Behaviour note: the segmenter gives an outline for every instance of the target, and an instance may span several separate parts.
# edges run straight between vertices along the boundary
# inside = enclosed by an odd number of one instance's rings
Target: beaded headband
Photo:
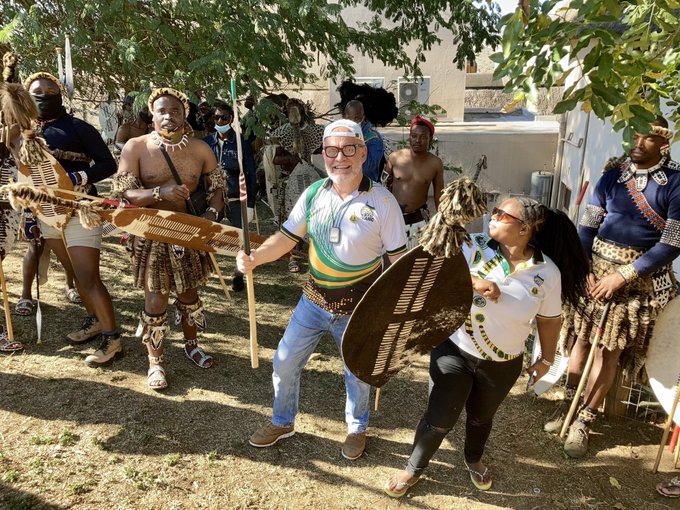
[[[148,102],[148,107],[150,111],[153,111],[153,103],[159,98],[163,96],[168,95],[174,97],[180,101],[183,105],[184,109],[185,117],[188,117],[190,107],[188,99],[186,95],[172,88],[167,87],[164,87],[153,90],[149,97]]]
[[[668,140],[672,139],[673,138],[673,134],[671,130],[667,128],[660,126],[656,125],[652,125],[651,128],[651,133],[654,135],[662,137]]]
[[[24,82],[24,87],[28,90],[31,84],[35,81],[39,79],[46,79],[56,84],[59,88],[62,96],[66,96],[66,92],[63,85],[56,77],[49,73],[45,72],[37,72],[30,75]]]

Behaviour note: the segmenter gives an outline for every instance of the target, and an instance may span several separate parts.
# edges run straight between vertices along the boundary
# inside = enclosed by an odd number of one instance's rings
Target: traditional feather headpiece
[[[20,83],[1,83],[0,88],[0,105],[4,122],[8,125],[19,124],[24,141],[19,152],[19,158],[22,163],[30,165],[39,163],[47,152],[47,145],[44,139],[38,136],[31,121],[37,118],[38,114],[37,108],[29,93]]]
[[[15,80],[16,68],[18,61],[17,55],[13,52],[9,51],[4,54],[2,59],[3,65],[3,72],[2,77],[4,82],[14,82]]]
[[[33,82],[39,79],[46,79],[56,84],[59,88],[62,96],[66,96],[66,91],[62,83],[56,77],[49,73],[45,72],[37,72],[30,75],[24,82],[24,87],[28,90],[32,82]]]
[[[179,100],[183,105],[184,109],[185,117],[188,117],[190,108],[188,97],[183,93],[175,89],[167,87],[158,88],[153,90],[149,97],[148,102],[148,107],[150,111],[153,111],[153,103],[159,98],[163,96],[168,95],[172,96]]]
[[[440,256],[449,257],[455,256],[460,250],[464,242],[468,241],[469,237],[465,229],[464,224],[481,215],[487,210],[485,201],[481,191],[473,181],[467,177],[462,177],[447,185],[442,192],[439,209],[432,219],[420,232],[419,244],[427,252],[436,257]]]

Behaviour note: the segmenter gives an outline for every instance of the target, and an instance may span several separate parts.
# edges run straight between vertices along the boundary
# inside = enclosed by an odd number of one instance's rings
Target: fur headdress
[[[26,90],[29,90],[31,83],[39,79],[46,79],[56,84],[59,88],[60,92],[62,96],[67,96],[66,91],[63,85],[56,77],[49,73],[45,72],[37,72],[30,75],[24,82],[24,86]]]
[[[673,134],[671,130],[662,126],[658,125],[652,125],[651,128],[651,132],[653,135],[660,136],[666,139],[666,140],[670,140],[673,138]]]
[[[159,98],[163,96],[168,95],[174,97],[180,101],[183,105],[184,109],[185,117],[188,117],[190,109],[190,106],[188,98],[185,94],[175,89],[168,87],[161,87],[153,90],[149,97],[148,102],[148,107],[150,112],[153,112],[153,103]]]

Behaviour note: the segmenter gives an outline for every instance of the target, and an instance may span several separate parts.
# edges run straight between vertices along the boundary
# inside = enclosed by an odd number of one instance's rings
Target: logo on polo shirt
[[[368,221],[373,222],[375,219],[375,210],[371,207],[367,205],[364,205],[361,209],[360,213],[362,219]]]
[[[473,297],[473,304],[478,307],[481,308],[486,306],[486,299],[479,295],[477,295]]]

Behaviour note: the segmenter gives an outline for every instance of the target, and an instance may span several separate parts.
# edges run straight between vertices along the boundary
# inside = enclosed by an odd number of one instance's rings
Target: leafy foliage
[[[426,0],[415,2],[396,0],[281,0],[275,3],[262,0],[112,0],[104,2],[92,0],[4,0],[0,16],[0,43],[7,42],[21,55],[23,72],[56,68],[54,48],[63,44],[64,35],[69,32],[74,50],[73,61],[80,90],[106,91],[115,97],[120,90],[131,91],[146,89],[152,84],[171,85],[188,91],[195,97],[228,96],[227,83],[233,75],[255,95],[284,83],[303,84],[322,78],[354,75],[353,54],[354,49],[375,60],[403,70],[409,75],[418,75],[427,50],[441,41],[435,30],[443,28],[453,33],[455,48],[451,48],[452,59],[460,68],[485,45],[497,43],[498,8],[489,0]],[[347,24],[342,9],[362,7],[369,13],[356,25]],[[327,57],[318,77],[309,71],[321,57]]]
[[[553,111],[560,113],[572,110],[579,105],[584,112],[592,111],[600,119],[609,119],[617,131],[623,129],[624,140],[631,142],[635,132],[649,132],[649,124],[660,111],[660,105],[664,100],[671,109],[671,119],[677,123],[680,119],[680,0],[572,0],[558,9],[559,0],[523,2],[524,8],[502,18],[502,51],[490,56],[497,65],[495,79],[508,78],[506,91],[513,91],[516,102],[536,95],[537,87],[563,86],[570,79],[585,77],[567,88]]]

